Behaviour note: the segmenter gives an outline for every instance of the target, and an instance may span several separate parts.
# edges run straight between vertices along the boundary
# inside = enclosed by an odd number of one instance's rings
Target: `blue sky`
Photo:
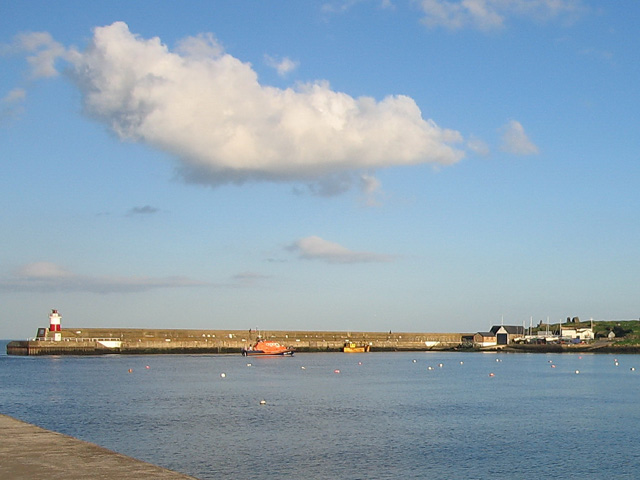
[[[585,0],[351,0],[319,2],[190,1],[179,3],[158,0],[94,2],[7,1],[0,6],[0,192],[3,229],[0,259],[0,338],[31,337],[54,307],[63,314],[63,326],[474,332],[500,322],[519,324],[567,318],[622,319],[639,318],[640,225],[639,158],[640,63],[639,6],[636,1],[596,2]]]

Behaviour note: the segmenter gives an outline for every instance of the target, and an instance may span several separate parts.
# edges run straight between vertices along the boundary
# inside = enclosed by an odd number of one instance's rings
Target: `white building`
[[[585,340],[594,340],[595,336],[592,328],[586,327],[582,328],[568,327],[561,326],[561,337],[566,338]]]

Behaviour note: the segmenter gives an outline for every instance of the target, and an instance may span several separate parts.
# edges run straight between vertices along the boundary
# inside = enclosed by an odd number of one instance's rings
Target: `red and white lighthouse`
[[[54,341],[61,341],[61,316],[56,309],[52,309],[52,311],[49,315],[50,325],[49,330],[53,335]]]

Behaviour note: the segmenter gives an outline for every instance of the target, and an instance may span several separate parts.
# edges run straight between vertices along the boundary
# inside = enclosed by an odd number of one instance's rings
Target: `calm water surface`
[[[238,355],[195,355],[68,357],[0,357],[0,412],[54,430],[105,446],[110,449],[204,479],[260,477],[265,480],[286,478],[323,479],[510,479],[539,478],[635,479],[640,477],[640,355],[599,355],[430,353],[299,354],[291,358],[245,358]]]

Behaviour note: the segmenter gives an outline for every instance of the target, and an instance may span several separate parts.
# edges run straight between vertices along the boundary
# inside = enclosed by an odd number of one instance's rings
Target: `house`
[[[497,343],[497,345],[506,345],[513,342],[519,338],[523,338],[525,334],[525,328],[522,326],[501,325],[497,326],[492,326],[491,333],[495,334]]]
[[[474,335],[473,339],[473,343],[475,347],[488,347],[497,345],[497,339],[495,333],[491,332],[479,332]]]

